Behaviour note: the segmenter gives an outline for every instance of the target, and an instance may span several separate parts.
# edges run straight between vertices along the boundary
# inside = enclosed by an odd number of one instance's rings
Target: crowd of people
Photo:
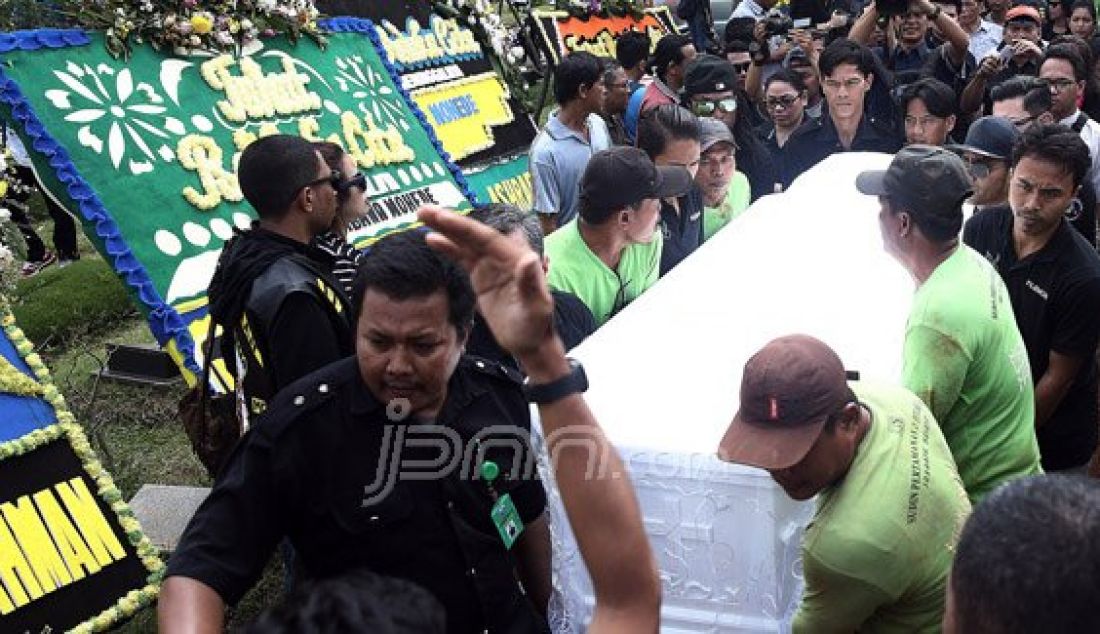
[[[278,551],[287,565],[288,600],[256,623],[256,631],[323,631],[324,622],[353,630],[420,632],[547,632],[551,551],[546,492],[534,464],[529,403],[536,404],[555,479],[596,593],[593,632],[654,632],[659,628],[660,581],[627,472],[583,400],[588,377],[566,354],[721,231],[737,231],[737,219],[754,200],[784,191],[803,173],[836,152],[873,151],[894,155],[888,169],[861,172],[853,186],[877,202],[883,248],[910,273],[915,287],[896,385],[857,380],[827,343],[800,333],[772,340],[744,364],[738,411],[716,449],[719,459],[764,468],[791,499],[817,501],[802,543],[805,589],[793,622],[794,632],[1100,632],[1100,485],[1085,475],[1097,475],[1100,276],[1096,222],[1100,173],[1095,11],[1091,3],[931,1],[810,4],[811,26],[802,28],[771,0],[742,0],[717,41],[707,1],[683,2],[692,36],[624,33],[611,60],[576,51],[554,68],[555,108],[530,148],[533,210],[496,203],[463,215],[426,207],[418,216],[429,229],[386,236],[364,253],[346,244],[346,227],[364,206],[365,180],[338,146],[278,135],[252,142],[239,161],[240,188],[260,219],[225,245],[210,291],[212,327],[231,372],[243,434],[170,560],[159,609],[164,631],[213,631]],[[438,462],[438,448],[453,441],[462,468],[409,472]],[[605,477],[587,477],[593,450],[608,460]],[[859,310],[860,294],[838,288],[838,299]],[[570,442],[557,432],[582,433],[589,443]]]

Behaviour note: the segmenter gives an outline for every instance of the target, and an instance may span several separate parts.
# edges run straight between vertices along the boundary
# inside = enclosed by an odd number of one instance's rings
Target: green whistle
[[[499,467],[494,461],[484,461],[480,466],[480,474],[482,479],[491,484],[499,475]]]

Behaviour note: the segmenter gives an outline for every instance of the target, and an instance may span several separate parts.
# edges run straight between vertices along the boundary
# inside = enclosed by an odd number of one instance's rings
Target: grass
[[[58,386],[126,500],[146,483],[199,486],[210,486],[210,481],[193,453],[176,415],[176,405],[187,389],[182,383],[165,388],[135,386],[96,380],[94,373],[106,363],[108,343],[155,345],[155,341],[121,281],[82,235],[80,239],[80,260],[62,269],[53,265],[32,278],[21,280],[11,300],[18,324],[39,349]],[[281,563],[275,556],[257,585],[229,615],[230,628],[251,622],[266,607],[280,600],[283,577]],[[154,607],[143,611],[115,631],[131,634],[157,631]],[[32,215],[40,235],[48,240],[53,230],[40,201],[32,200]]]

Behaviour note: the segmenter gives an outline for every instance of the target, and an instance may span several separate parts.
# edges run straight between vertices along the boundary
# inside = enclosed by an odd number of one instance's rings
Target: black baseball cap
[[[602,211],[618,210],[646,199],[679,197],[690,189],[692,182],[691,174],[682,166],[656,166],[644,151],[631,146],[618,146],[595,153],[590,159],[581,178],[579,189],[579,200],[582,213],[587,209]]]
[[[860,173],[856,180],[856,187],[863,194],[875,196],[885,196],[899,203],[912,214],[920,217],[931,225],[954,226],[960,219],[962,202],[970,196],[973,188],[963,160],[950,150],[942,147],[914,144],[902,148],[895,156],[887,170],[871,170]]]
[[[851,399],[853,394],[847,383],[848,374],[837,353],[822,341],[807,335],[798,334],[782,337],[771,341],[749,359],[744,368],[740,390],[740,406],[719,445],[718,456],[722,460],[767,469],[783,469],[795,465],[805,457],[820,435],[828,418],[842,409]]]
[[[996,116],[984,116],[970,124],[964,144],[947,146],[955,152],[969,152],[989,158],[1008,160],[1011,156],[1013,147],[1020,135],[1015,125],[1008,118]]]
[[[716,93],[734,91],[737,86],[737,76],[733,65],[728,61],[713,55],[703,54],[695,57],[686,68],[683,91],[686,98],[698,94]]]

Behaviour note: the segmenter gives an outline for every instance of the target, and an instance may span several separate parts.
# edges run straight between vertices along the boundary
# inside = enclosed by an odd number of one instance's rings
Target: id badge
[[[510,550],[524,529],[524,525],[509,494],[504,494],[497,499],[491,510],[491,518],[506,548]]]

